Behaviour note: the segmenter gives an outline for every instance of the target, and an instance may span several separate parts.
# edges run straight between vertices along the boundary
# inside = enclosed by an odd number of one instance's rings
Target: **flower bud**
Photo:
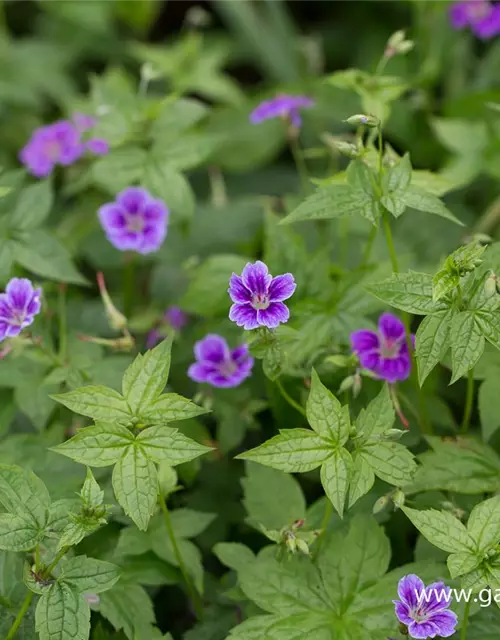
[[[389,429],[388,431],[384,433],[385,438],[388,440],[392,441],[396,441],[400,439],[402,435],[406,433],[405,431],[398,429]]]
[[[397,490],[393,495],[392,499],[394,504],[397,509],[400,509],[405,503],[405,497],[404,493],[400,490]]]
[[[493,296],[497,293],[498,287],[498,283],[496,274],[491,271],[489,276],[486,280],[484,284],[484,291],[485,295],[489,298]]]
[[[380,122],[375,116],[371,115],[359,114],[351,116],[344,121],[346,123],[359,126],[360,125],[365,125],[371,127],[375,127],[379,126]]]
[[[401,54],[405,54],[414,48],[414,42],[410,40],[405,40],[405,31],[400,30],[397,31],[389,38],[384,54],[386,58],[390,58],[396,55]]]
[[[115,330],[121,330],[127,327],[127,318],[119,311],[115,307],[107,291],[105,284],[103,273],[99,272],[97,275],[97,281],[101,297],[103,301],[107,318],[111,328]]]
[[[352,376],[347,376],[341,383],[338,390],[338,393],[342,393],[349,390],[353,387],[354,383],[354,376],[350,375]]]
[[[353,380],[352,389],[353,397],[356,398],[359,394],[361,390],[362,386],[362,378],[360,374],[356,372],[353,376]]]
[[[375,515],[379,513],[385,509],[389,502],[389,498],[386,494],[385,496],[381,496],[375,503],[372,510],[373,515]]]
[[[341,140],[333,140],[332,143],[334,148],[340,153],[348,157],[353,158],[359,157],[360,154],[357,146],[351,143],[346,142]]]
[[[296,541],[296,545],[299,551],[308,556],[310,555],[309,547],[305,541],[299,538]]]
[[[98,594],[90,593],[85,593],[83,595],[88,604],[96,606],[100,604],[100,598]]]

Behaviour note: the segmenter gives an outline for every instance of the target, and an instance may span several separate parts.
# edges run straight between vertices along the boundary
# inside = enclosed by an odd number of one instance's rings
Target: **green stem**
[[[470,369],[468,373],[467,386],[465,407],[460,431],[463,433],[467,433],[470,425],[470,420],[472,412],[473,401],[474,391],[474,380],[473,369]]]
[[[284,388],[281,382],[278,377],[275,381],[278,388],[283,398],[295,409],[305,417],[306,417],[306,413],[303,407],[292,398],[287,392]]]
[[[361,262],[358,268],[360,270],[364,270],[368,265],[376,236],[377,236],[378,228],[377,226],[373,226],[368,237],[364,250]]]
[[[307,167],[302,153],[299,147],[298,138],[294,135],[289,135],[288,138],[289,146],[300,180],[303,192],[307,192],[309,188],[309,179]]]
[[[199,595],[193,583],[184,563],[175,535],[172,525],[169,511],[163,493],[160,491],[159,499],[164,518],[165,523],[174,554],[181,572],[198,619],[201,620],[203,617],[203,604]]]
[[[129,319],[132,311],[135,294],[135,257],[130,253],[125,253],[125,263],[123,273],[123,302],[124,314],[127,319]]]
[[[389,219],[387,211],[383,211],[383,223],[387,246],[391,262],[392,268],[394,273],[398,273],[399,271],[398,263],[392,233]]]
[[[466,640],[467,634],[467,630],[469,617],[470,609],[472,601],[470,598],[466,603],[464,609],[464,616],[461,627],[460,636],[460,640]]]
[[[29,608],[31,604],[34,594],[33,592],[29,591],[26,596],[18,613],[5,639],[6,640],[12,640],[15,636],[21,624],[23,619]]]
[[[66,358],[67,350],[67,326],[66,303],[66,285],[62,283],[59,287],[58,305],[59,327],[59,357],[64,362]]]
[[[44,569],[43,573],[44,577],[49,577],[54,569],[62,558],[68,551],[70,547],[68,546],[64,546],[59,552],[51,563]]]
[[[35,555],[35,569],[37,573],[40,569],[41,564],[40,553],[40,547],[39,543],[37,543],[35,548],[35,552],[34,557]]]
[[[319,536],[317,539],[312,559],[315,560],[317,557],[324,540],[326,533],[327,528],[332,514],[333,508],[332,504],[329,498],[327,496],[326,501],[326,505],[323,519],[321,525],[321,531]]]

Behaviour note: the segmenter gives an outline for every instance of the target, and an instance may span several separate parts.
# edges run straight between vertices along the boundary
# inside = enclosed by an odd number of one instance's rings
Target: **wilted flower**
[[[99,209],[98,216],[108,239],[117,249],[124,251],[128,250],[137,252],[141,254],[147,254],[158,250],[166,237],[167,232],[168,210],[165,204],[160,200],[155,199],[144,189],[136,187],[129,187],[118,194],[114,202],[106,204]]]
[[[279,96],[261,103],[254,109],[250,115],[250,122],[253,124],[258,124],[265,120],[275,118],[282,118],[290,121],[292,125],[298,128],[301,126],[302,121],[299,110],[303,108],[309,108],[315,105],[313,100],[305,96],[279,95]]]
[[[286,323],[289,318],[289,308],[282,302],[292,296],[296,287],[293,275],[289,273],[275,277],[269,274],[267,265],[260,261],[253,263],[248,263],[243,270],[241,277],[233,273],[230,279],[229,294],[234,304],[230,307],[229,318],[244,329],[249,330],[262,326],[275,329],[280,323]]]
[[[493,4],[487,0],[463,0],[463,1],[455,3],[450,7],[450,17],[452,25],[456,29],[462,29],[470,27],[472,31],[478,38],[486,40],[500,34],[500,4]]]
[[[60,120],[48,125],[40,127],[34,131],[29,141],[21,151],[18,158],[31,174],[39,178],[44,178],[51,174],[56,165],[69,166],[78,160],[87,150],[96,155],[102,155],[107,153],[109,149],[108,143],[104,139],[97,138],[83,139],[82,134],[94,126],[96,122],[94,118],[80,114],[75,114],[74,121]]]
[[[6,338],[18,336],[22,330],[33,323],[35,316],[40,312],[41,306],[41,288],[34,289],[30,280],[23,278],[12,278],[6,287],[6,292],[0,295],[0,342]]]
[[[393,383],[399,380],[404,380],[409,377],[411,368],[411,359],[407,343],[405,326],[397,317],[390,313],[385,313],[380,316],[378,326],[378,332],[367,330],[359,330],[351,333],[351,343],[353,351],[359,358],[361,366],[375,373],[377,377]]]
[[[188,374],[191,379],[197,382],[210,384],[215,387],[226,388],[237,386],[250,375],[254,362],[253,358],[249,356],[248,345],[243,344],[230,351],[226,339],[214,334],[208,334],[204,339],[196,343],[194,349],[196,362],[189,367]]]
[[[401,579],[398,584],[398,595],[401,600],[394,600],[395,608],[395,613],[399,621],[408,627],[408,633],[410,637],[420,639],[440,637],[451,637],[455,632],[455,627],[457,623],[457,615],[449,609],[451,598],[450,588],[445,586],[443,582],[433,583],[426,587],[421,579],[416,574],[409,574]]]

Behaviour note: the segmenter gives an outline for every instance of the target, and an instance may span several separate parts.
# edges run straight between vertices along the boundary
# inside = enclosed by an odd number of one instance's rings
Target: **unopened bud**
[[[89,342],[105,346],[117,351],[122,351],[129,352],[134,348],[135,344],[134,338],[128,333],[127,334],[116,339],[108,339],[80,334],[77,335],[78,339],[84,342]]]
[[[153,66],[152,62],[146,62],[141,66],[140,70],[140,74],[142,81],[148,83],[152,80],[158,79],[161,75],[161,72]]]
[[[285,537],[285,542],[286,546],[291,553],[295,553],[295,552],[297,548],[297,538],[292,534],[288,532]]]
[[[405,32],[402,30],[397,31],[389,38],[384,55],[388,58],[392,57],[399,54],[405,54],[414,48],[414,42],[410,40],[405,40]]]
[[[375,116],[371,115],[359,114],[351,116],[344,121],[346,123],[359,126],[360,125],[365,125],[371,127],[375,127],[379,126],[380,122]]]
[[[399,440],[402,436],[402,435],[406,433],[405,431],[398,429],[389,429],[388,431],[384,433],[384,435],[386,439],[391,441],[395,441]]]
[[[100,598],[98,594],[91,593],[87,593],[83,595],[85,599],[89,605],[93,605],[96,606],[100,604]]]
[[[380,497],[375,503],[371,512],[375,515],[379,513],[385,509],[389,502],[389,498],[387,495]]]
[[[354,376],[347,376],[341,383],[338,390],[338,393],[342,393],[347,391],[351,389],[353,387],[354,383]]]
[[[308,556],[310,555],[310,553],[308,545],[305,541],[301,539],[297,539],[296,541],[296,545],[299,551]]]
[[[484,284],[484,289],[485,295],[489,298],[496,294],[498,290],[498,282],[496,274],[490,271],[490,276],[486,280]]]
[[[340,153],[348,157],[353,158],[359,157],[360,153],[358,148],[356,145],[340,140],[333,140],[332,143],[335,149]]]
[[[353,397],[356,398],[359,394],[361,390],[362,386],[362,379],[361,374],[357,373],[353,375],[353,380],[352,389]]]
[[[394,504],[396,508],[400,509],[405,503],[405,497],[404,493],[400,490],[397,490],[393,495],[392,499]]]
[[[103,273],[99,272],[97,275],[97,281],[101,297],[105,308],[105,312],[111,328],[115,330],[121,330],[127,327],[127,318],[119,311],[115,307],[107,291],[105,284]]]

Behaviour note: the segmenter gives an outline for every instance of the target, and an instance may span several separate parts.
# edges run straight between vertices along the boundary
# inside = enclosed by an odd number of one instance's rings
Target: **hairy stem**
[[[466,603],[464,609],[464,615],[461,627],[460,636],[460,640],[466,640],[467,634],[467,630],[469,617],[470,609],[472,601],[470,598]]]
[[[59,328],[59,357],[64,362],[67,352],[67,325],[66,302],[66,285],[62,283],[59,287],[58,306]]]
[[[160,498],[160,504],[164,517],[164,519],[168,534],[178,565],[183,577],[188,592],[191,599],[198,619],[201,620],[203,617],[203,605],[200,596],[195,587],[187,570],[178,545],[172,525],[169,511],[163,494],[160,490],[159,500]]]
[[[467,433],[470,425],[470,421],[472,412],[474,391],[474,380],[473,369],[470,369],[468,373],[466,399],[463,417],[460,429],[461,433]]]
[[[327,496],[324,516],[321,525],[321,531],[316,543],[313,553],[312,559],[316,560],[325,537],[328,526],[333,510],[333,506],[329,498]]]
[[[297,402],[292,398],[284,388],[281,382],[278,377],[275,382],[282,396],[287,402],[291,406],[295,409],[305,417],[306,417],[306,412],[304,408]]]
[[[31,604],[34,594],[33,592],[29,591],[26,596],[18,613],[8,633],[5,638],[5,640],[12,640],[15,636],[21,624],[23,619],[29,608]]]
[[[64,546],[59,552],[51,563],[44,569],[43,573],[44,577],[49,577],[54,568],[55,568],[64,555],[67,553],[70,548],[69,546]]]
[[[383,223],[387,246],[392,267],[393,273],[399,273],[399,268],[392,233],[389,218],[387,211],[383,211]]]
[[[133,308],[134,298],[136,294],[135,291],[135,256],[130,253],[125,253],[124,257],[125,259],[123,278],[123,302],[124,314],[127,319],[129,319]]]
[[[289,135],[288,138],[289,146],[294,162],[296,168],[300,179],[302,190],[305,192],[307,192],[309,188],[309,179],[307,167],[304,158],[303,154],[299,146],[298,139],[295,135]]]
[[[371,230],[366,242],[361,262],[358,268],[360,270],[365,269],[369,263],[371,254],[376,236],[378,231],[378,227],[374,225]]]

